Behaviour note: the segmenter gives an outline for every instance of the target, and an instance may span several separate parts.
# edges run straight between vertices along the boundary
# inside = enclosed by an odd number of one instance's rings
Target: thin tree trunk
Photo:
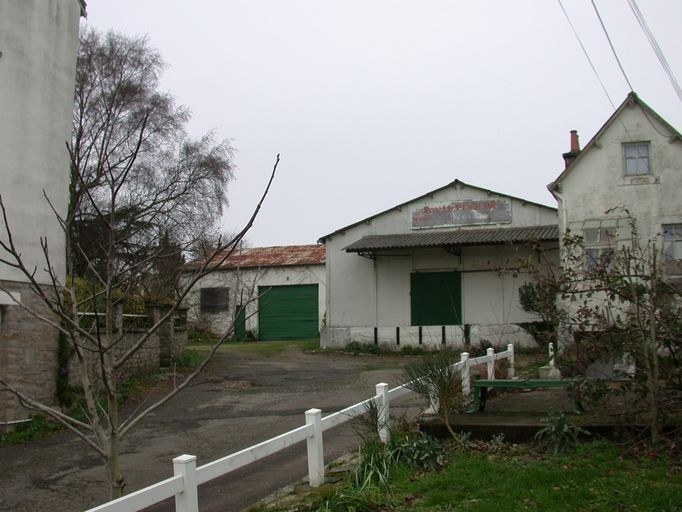
[[[660,431],[658,403],[658,392],[660,384],[659,379],[658,351],[656,306],[657,298],[657,274],[656,247],[654,243],[652,250],[651,277],[649,300],[649,333],[651,354],[650,367],[649,371],[650,383],[649,389],[650,411],[651,416],[650,420],[651,438],[652,443],[656,442]]]

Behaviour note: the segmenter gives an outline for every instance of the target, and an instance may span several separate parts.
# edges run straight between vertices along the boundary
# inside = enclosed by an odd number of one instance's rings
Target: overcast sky
[[[88,0],[88,25],[147,37],[168,63],[161,86],[194,112],[189,131],[195,136],[214,129],[219,139],[229,139],[235,148],[236,180],[229,189],[230,205],[223,220],[225,230],[237,230],[247,220],[279,152],[281,161],[274,188],[248,238],[252,246],[314,243],[322,235],[456,180],[555,206],[546,186],[564,169],[561,153],[568,151],[569,130],[578,129],[583,146],[613,112],[557,1],[523,0],[508,1],[292,0]],[[635,92],[680,131],[682,127],[682,106],[625,0],[595,0]],[[610,96],[618,106],[630,91],[611,53],[590,0],[562,0]],[[678,80],[682,80],[682,2],[678,0],[638,0],[639,6]]]

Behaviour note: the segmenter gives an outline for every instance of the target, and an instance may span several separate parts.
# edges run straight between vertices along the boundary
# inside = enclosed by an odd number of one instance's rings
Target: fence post
[[[380,383],[376,385],[376,395],[379,396],[378,404],[378,434],[382,443],[386,444],[390,439],[389,425],[390,417],[388,387],[388,383]]]
[[[495,353],[494,348],[489,348],[485,351],[488,358],[487,362],[487,379],[492,381],[495,377]]]
[[[515,376],[515,370],[514,365],[515,367],[514,352],[514,345],[512,344],[508,344],[506,349],[510,352],[509,359],[509,363],[507,373],[507,378],[512,380]]]
[[[462,352],[460,356],[462,365],[462,372],[461,376],[462,382],[462,392],[463,398],[465,402],[469,399],[471,392],[470,388],[469,369],[469,362],[468,364],[469,356],[469,352]]]
[[[198,498],[196,468],[196,456],[184,454],[173,459],[174,475],[183,475],[183,491],[175,496],[175,502],[176,512],[198,512]]]
[[[324,469],[323,443],[321,423],[321,410],[316,408],[305,411],[305,421],[307,425],[312,425],[313,429],[313,436],[307,439],[307,453],[309,480],[310,487],[317,487],[324,483],[325,478]]]

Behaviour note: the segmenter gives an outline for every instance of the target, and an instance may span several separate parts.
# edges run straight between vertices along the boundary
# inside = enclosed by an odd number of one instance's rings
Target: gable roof
[[[375,218],[379,217],[396,209],[399,210],[413,202],[429,197],[448,188],[453,188],[459,185],[499,196],[521,201],[525,204],[529,204],[545,208],[557,212],[557,208],[549,206],[492,190],[476,186],[465,183],[458,179],[455,180],[443,186],[425,193],[417,197],[404,202],[390,208],[346,226],[338,229],[330,233],[319,238],[317,243],[324,243],[326,239],[359,225],[370,221]]]
[[[682,135],[663,118],[640,98],[633,90],[592,138],[555,180],[546,187],[552,192],[555,191],[560,183],[573,169],[582,160],[583,156],[593,148],[604,133],[615,121],[620,115],[626,107],[635,104],[639,105],[643,110],[645,115],[650,115],[670,131],[673,137],[682,140]]]
[[[219,265],[218,269],[224,269],[274,267],[314,265],[325,265],[325,246],[317,244],[303,245],[246,248],[240,251],[233,252],[223,263]],[[188,269],[198,265],[200,261],[194,261],[187,264]],[[225,253],[218,253],[213,260],[221,261]]]

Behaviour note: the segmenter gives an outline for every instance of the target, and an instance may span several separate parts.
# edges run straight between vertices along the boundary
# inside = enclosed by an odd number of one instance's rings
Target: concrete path
[[[385,380],[392,388],[400,383],[401,369],[411,358],[396,356],[356,356],[340,354],[304,353],[295,344],[280,351],[264,350],[267,346],[226,346],[194,385],[141,423],[124,442],[122,461],[124,474],[128,483],[127,493],[172,476],[172,458],[183,453],[195,454],[201,465],[304,424],[304,410],[313,407],[321,408],[325,415],[372,396],[375,384]],[[106,501],[108,496],[104,469],[98,456],[72,435],[61,433],[28,445],[0,448],[0,511],[35,512],[46,510],[57,512],[83,510]],[[200,487],[199,499],[201,511],[238,511],[306,474],[305,443],[301,444]],[[325,462],[358,447],[351,428],[347,424],[325,434]],[[393,414],[417,410],[418,399],[406,397],[391,409]],[[171,504],[154,507],[150,510],[174,510]]]

